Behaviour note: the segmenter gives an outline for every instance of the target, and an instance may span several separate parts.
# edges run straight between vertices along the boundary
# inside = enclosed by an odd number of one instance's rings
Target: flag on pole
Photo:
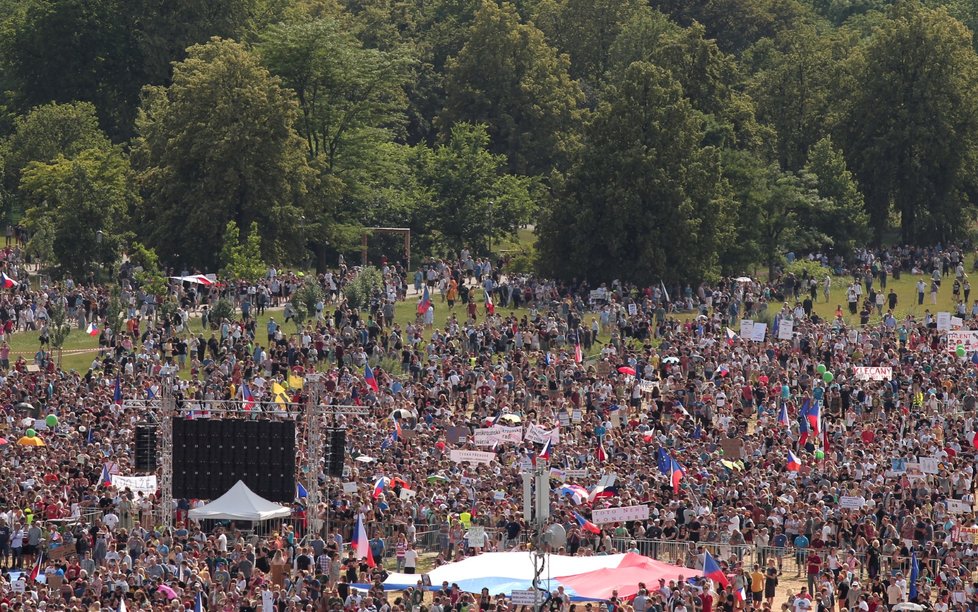
[[[489,315],[494,315],[495,311],[494,308],[494,304],[491,295],[489,291],[485,291],[485,306],[486,310]]]
[[[41,573],[41,569],[43,561],[43,551],[41,551],[29,575],[29,582],[36,582]]]
[[[548,439],[545,444],[542,450],[539,454],[537,458],[549,461],[551,457],[552,445],[552,439]]]
[[[112,486],[112,481],[110,472],[107,464],[104,464],[100,477],[100,484],[103,486]]]
[[[917,584],[919,579],[919,563],[915,552],[912,552],[911,567],[909,582],[909,597],[910,601],[916,600],[918,596],[918,588]]]
[[[581,346],[579,342],[575,344],[575,363],[583,363],[583,355]]]
[[[243,404],[244,410],[249,411],[253,409],[255,405],[255,400],[252,392],[247,384],[243,383],[241,387],[241,393]]]
[[[666,302],[671,302],[671,300],[667,290],[662,280],[660,280],[660,285],[662,289]]]
[[[661,474],[668,476],[670,472],[672,460],[671,457],[664,447],[660,447],[657,452],[656,459],[657,467]]]
[[[674,494],[678,495],[680,490],[680,483],[685,475],[685,472],[681,465],[673,458],[671,458],[670,471],[670,480],[673,486]]]
[[[723,587],[727,587],[730,583],[720,567],[707,550],[705,556],[703,572],[703,576],[712,580]]]
[[[735,591],[735,596],[737,600],[742,602],[746,601],[746,591],[744,587],[741,587]]]
[[[121,405],[123,400],[122,399],[121,383],[121,379],[118,373],[115,380],[113,399],[114,404]]]
[[[118,608],[118,612],[127,612],[127,607],[125,602],[125,598],[124,596],[120,598],[120,600]]]
[[[790,450],[788,452],[787,467],[786,465],[788,471],[799,471],[802,465],[802,461]]]
[[[14,287],[18,283],[4,273],[0,273],[0,286],[5,289],[9,289]]]
[[[598,443],[596,454],[597,460],[602,463],[607,461],[607,455],[604,447],[603,440]]]
[[[600,528],[580,514],[574,510],[573,514],[575,519],[580,527],[584,530],[599,536],[601,532]]]
[[[296,498],[299,499],[308,498],[308,492],[302,484],[297,482],[296,485]]]
[[[94,322],[88,324],[86,331],[87,335],[95,337],[99,335],[100,331]]]
[[[380,476],[375,482],[372,498],[377,500],[382,493],[390,483],[390,479],[384,476]]]
[[[790,430],[790,422],[787,409],[786,403],[782,402],[781,407],[778,418],[778,423],[786,428]]]
[[[354,527],[353,538],[351,542],[351,548],[355,551],[356,559],[365,559],[369,568],[377,567],[373,558],[363,521],[363,514],[357,515],[356,523]]]
[[[738,338],[738,334],[728,327],[725,328],[725,333],[727,340],[728,344],[732,345],[737,338]]]
[[[376,378],[373,371],[370,367],[369,364],[365,364],[364,380],[369,387],[375,392],[379,392],[379,386]]]

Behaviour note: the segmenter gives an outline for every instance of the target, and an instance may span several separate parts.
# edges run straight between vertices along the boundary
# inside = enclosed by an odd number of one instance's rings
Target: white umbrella
[[[355,458],[355,461],[366,463],[370,463],[376,460],[372,457],[364,455],[360,455]]]

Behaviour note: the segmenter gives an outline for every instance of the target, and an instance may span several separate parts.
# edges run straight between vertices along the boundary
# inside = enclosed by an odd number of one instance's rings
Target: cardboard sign
[[[956,526],[952,528],[952,541],[973,544],[978,544],[978,526]]]
[[[605,288],[599,288],[590,291],[589,295],[589,299],[591,302],[600,301],[607,301],[608,297],[608,290]]]
[[[142,476],[129,476],[111,475],[112,486],[119,490],[129,489],[135,493],[141,493],[146,496],[155,494],[158,487],[156,475]]]
[[[892,367],[866,367],[858,366],[853,368],[854,377],[858,380],[867,381],[883,381],[891,379],[893,370]]]
[[[356,493],[358,489],[357,483],[353,482],[343,482],[342,485],[342,491],[345,493]]]
[[[549,441],[555,444],[559,442],[559,428],[555,428],[551,430],[545,429],[535,424],[530,424],[525,433],[524,439],[529,442],[544,444]]]
[[[751,329],[750,339],[755,342],[764,342],[766,337],[767,325],[766,323],[754,323]]]
[[[579,409],[574,409],[572,412],[572,421],[575,423],[580,423],[582,420],[582,411]]]
[[[938,474],[941,459],[929,457],[919,457],[918,460],[920,467],[920,471],[924,474]]]
[[[485,528],[481,526],[471,526],[466,535],[469,546],[474,548],[478,547],[479,548],[484,547],[485,543]]]
[[[561,411],[558,415],[558,419],[562,427],[569,427],[571,423],[569,414],[565,411]]]
[[[511,602],[515,606],[531,606],[538,603],[538,598],[541,603],[545,598],[542,594],[538,596],[537,592],[537,591],[533,589],[527,590],[513,590],[510,597]]]
[[[946,499],[947,512],[954,514],[966,514],[973,511],[973,506],[971,503],[960,500],[950,499]]]
[[[450,461],[457,463],[462,463],[464,462],[480,464],[488,464],[496,458],[495,453],[488,452],[453,449],[450,453]]]
[[[410,499],[416,496],[416,491],[406,488],[402,488],[399,495],[399,499],[405,501]]]
[[[653,392],[657,388],[658,384],[656,381],[646,380],[639,380],[638,385],[642,392],[649,393]]]
[[[473,430],[473,443],[477,446],[491,446],[497,444],[500,440],[501,433],[496,428],[482,428]]]
[[[955,352],[958,345],[963,346],[967,352],[973,352],[978,351],[978,331],[970,330],[952,330],[947,332],[947,345],[946,350],[951,353]]]
[[[469,428],[464,426],[455,426],[446,428],[446,438],[449,443],[454,444],[460,443],[469,436]]]
[[[793,320],[788,319],[784,319],[780,321],[778,331],[778,340],[791,340],[793,336]]]
[[[637,310],[637,305],[634,303],[629,303],[627,308],[629,316],[633,316],[637,315],[638,309]]]
[[[592,521],[596,524],[600,524],[641,520],[647,520],[649,517],[649,505],[637,505],[635,506],[621,507],[602,509],[596,509],[592,510]]]
[[[587,478],[588,474],[588,470],[584,469],[577,469],[573,470],[565,470],[564,472],[565,476],[569,479],[580,479]]]
[[[951,328],[951,312],[937,312],[936,324],[938,331],[949,331]]]
[[[954,316],[952,316],[950,322],[950,329],[961,329],[964,323],[962,318]]]
[[[500,501],[505,500],[506,495],[504,491],[494,491],[493,497],[494,501]]]
[[[839,501],[839,507],[846,509],[858,509],[862,508],[866,501],[864,497],[860,496],[840,496]]]
[[[740,321],[740,331],[739,335],[743,338],[749,338],[751,337],[754,324],[753,320],[745,319]]]

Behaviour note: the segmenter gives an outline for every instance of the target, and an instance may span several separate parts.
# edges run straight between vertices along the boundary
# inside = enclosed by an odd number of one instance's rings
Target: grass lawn
[[[952,292],[953,278],[944,279],[938,297],[938,304],[932,306],[928,292],[922,306],[917,305],[915,284],[921,276],[903,274],[899,280],[889,279],[886,293],[893,287],[899,297],[895,315],[899,319],[907,315],[922,317],[927,308],[933,313],[940,311],[953,311],[954,303]],[[73,329],[64,345],[62,367],[83,372],[87,370],[97,353],[97,337],[88,336],[83,330]],[[820,287],[818,301],[815,305],[815,312],[824,319],[832,319],[837,305],[841,304],[848,324],[858,325],[860,317],[849,315],[845,298],[845,292],[851,279],[847,277],[834,277],[830,301],[824,302]],[[20,332],[13,335],[10,343],[13,354],[23,354],[30,363],[39,345],[37,332]],[[395,319],[402,327],[415,320],[416,297],[409,297],[407,301],[396,304]],[[452,313],[436,294],[432,299],[435,306],[435,326],[442,329]],[[278,311],[268,311],[258,320],[259,338],[263,338],[265,328],[270,317],[282,321],[282,312]],[[524,308],[514,310],[499,308],[498,312],[504,315],[513,314],[519,317],[528,316],[529,310]],[[195,333],[201,333],[199,318],[192,318],[189,328]],[[464,320],[466,310],[459,304],[453,309],[460,319]],[[772,315],[779,310],[780,304],[771,303],[767,311]],[[978,299],[978,275],[976,275],[974,289],[971,300]],[[295,333],[295,327],[291,323],[286,326],[286,332]],[[965,268],[970,271],[972,259],[970,255]],[[484,315],[484,309],[480,304],[479,312],[480,320]],[[871,322],[879,322],[874,310]],[[923,277],[929,288],[929,274]],[[606,336],[600,340],[607,340]]]

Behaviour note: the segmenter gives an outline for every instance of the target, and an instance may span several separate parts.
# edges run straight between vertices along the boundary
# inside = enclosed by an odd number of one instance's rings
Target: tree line
[[[417,253],[436,255],[465,247],[482,251],[528,222],[536,225],[535,269],[558,277],[639,281],[704,279],[777,263],[789,249],[844,253],[859,245],[896,239],[909,243],[953,240],[969,234],[978,200],[978,58],[975,38],[978,4],[965,0],[167,0],[0,0],[0,195],[4,220],[27,228],[31,255],[65,273],[86,277],[137,246],[169,266],[207,271],[240,263],[242,248],[270,262],[323,264],[334,254],[353,251],[367,225],[411,227]]]

